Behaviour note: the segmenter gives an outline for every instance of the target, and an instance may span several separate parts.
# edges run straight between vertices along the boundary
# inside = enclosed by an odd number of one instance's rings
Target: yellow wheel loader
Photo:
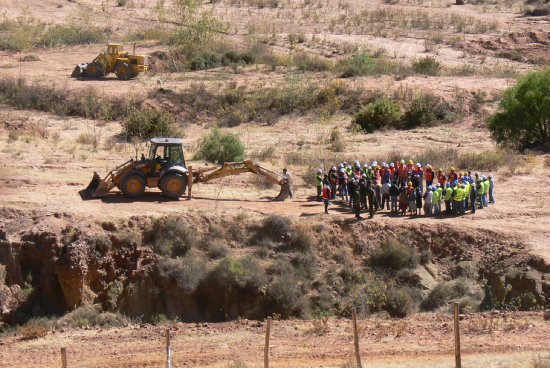
[[[289,197],[290,191],[288,179],[284,176],[267,169],[249,160],[238,162],[228,162],[219,167],[204,168],[193,171],[191,166],[187,167],[184,158],[182,141],[177,138],[152,138],[150,142],[149,157],[142,156],[140,160],[132,159],[112,170],[103,178],[96,172],[83,194],[89,198],[106,197],[113,188],[117,187],[126,197],[137,198],[142,195],[147,187],[151,188],[158,187],[164,196],[173,199],[180,198],[187,190],[187,197],[191,199],[191,188],[194,183],[203,183],[227,176],[250,172],[264,177],[272,182],[281,186],[281,190],[275,200],[282,201]]]
[[[108,43],[106,52],[100,54],[90,63],[78,64],[70,75],[75,78],[92,78],[96,79],[101,78],[110,73],[115,73],[118,78],[122,80],[126,80],[137,76],[141,72],[149,70],[148,60],[147,56],[131,54],[123,51],[123,45],[116,43]]]

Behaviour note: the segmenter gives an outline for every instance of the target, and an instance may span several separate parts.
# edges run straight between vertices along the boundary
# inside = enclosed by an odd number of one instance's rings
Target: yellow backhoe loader
[[[149,70],[148,60],[147,56],[131,54],[123,51],[123,45],[116,43],[108,43],[106,52],[100,54],[90,63],[80,64],[76,66],[71,75],[73,77],[78,78],[82,77],[87,78],[101,78],[110,73],[114,72],[119,79],[125,80],[136,77],[141,72]]]
[[[281,186],[281,190],[275,201],[283,201],[290,196],[290,186],[287,178],[282,175],[267,169],[249,160],[238,162],[226,162],[220,167],[200,168],[194,172],[191,166],[187,167],[184,158],[182,141],[177,138],[151,138],[148,158],[142,155],[140,160],[130,160],[112,170],[103,179],[96,171],[84,193],[88,198],[107,197],[112,189],[116,187],[126,196],[130,198],[137,198],[141,196],[147,187],[158,187],[166,197],[176,199],[180,197],[187,191],[187,197],[191,199],[191,189],[194,183],[203,183],[227,176],[250,172],[265,177],[270,181]]]

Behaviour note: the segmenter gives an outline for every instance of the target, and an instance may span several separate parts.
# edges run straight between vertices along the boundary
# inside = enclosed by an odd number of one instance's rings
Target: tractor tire
[[[130,67],[127,63],[121,63],[116,67],[115,72],[118,79],[123,80],[127,80],[131,78],[132,76],[132,71]]]
[[[137,198],[143,195],[146,187],[146,183],[144,178],[138,174],[128,174],[123,180],[121,184],[121,190],[124,195],[130,198]]]
[[[177,199],[185,193],[187,185],[187,180],[184,176],[179,173],[170,173],[163,177],[161,184],[161,188],[163,195],[169,198],[173,199]]]
[[[95,78],[97,79],[102,77],[106,74],[103,67],[100,63],[96,62],[91,62],[93,63],[88,64],[83,74],[87,77],[90,78]]]

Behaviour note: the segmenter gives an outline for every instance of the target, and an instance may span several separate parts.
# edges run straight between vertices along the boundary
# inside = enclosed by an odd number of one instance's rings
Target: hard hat
[[[479,176],[480,174],[477,170],[475,173],[476,176]]]
[[[342,163],[345,165],[347,165],[347,162],[345,161]]]
[[[453,171],[456,169],[453,167],[451,167],[450,170]]]
[[[411,165],[415,163],[411,160],[410,161],[409,159],[408,164],[412,164]]]
[[[426,167],[431,169],[433,167],[429,164],[427,164]]]
[[[351,166],[351,165],[348,164],[347,167],[349,169],[353,168]]]
[[[317,171],[318,173],[322,173],[322,169],[320,167]]]
[[[381,168],[378,164],[376,167],[376,169],[380,169]]]
[[[335,165],[332,165],[331,168],[335,168]]]
[[[412,182],[408,182],[408,185],[411,186],[412,184]]]
[[[489,174],[489,178],[493,178],[493,174],[491,174],[493,173]]]
[[[357,179],[360,177],[357,175],[355,175],[354,178]]]
[[[419,168],[421,168],[421,164],[419,163],[418,163],[415,165]]]
[[[362,178],[366,178],[366,174],[363,173],[361,176]]]
[[[432,188],[432,186],[430,185],[426,188],[429,190],[433,189]]]
[[[395,167],[394,163],[392,163],[394,162],[390,163],[390,167]]]
[[[364,166],[366,168],[368,168],[368,164],[365,163]]]
[[[373,161],[373,162],[372,166],[376,166],[377,165],[377,161]]]
[[[436,183],[436,187],[439,188],[441,186],[440,183]]]
[[[369,168],[367,169],[372,170],[372,167],[370,166],[367,167]]]
[[[443,172],[443,169],[441,168],[439,168],[439,172]]]
[[[455,185],[459,184],[458,183],[458,180],[456,180],[452,183]]]
[[[465,174],[461,171],[460,173],[459,171],[459,175],[461,175],[461,176]]]
[[[382,166],[386,166],[387,165],[384,161],[382,164]]]
[[[451,184],[450,183],[446,183],[446,187],[450,187]]]
[[[405,163],[404,159],[401,159],[400,163],[403,164]]]
[[[342,163],[340,163],[339,167],[342,168],[344,167],[344,164]]]
[[[344,169],[342,168],[340,168],[339,172],[344,173]]]

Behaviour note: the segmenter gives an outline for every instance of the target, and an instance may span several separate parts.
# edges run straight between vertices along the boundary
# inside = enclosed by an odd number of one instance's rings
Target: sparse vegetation
[[[138,137],[143,140],[154,137],[166,137],[179,136],[179,135],[175,126],[175,118],[171,113],[157,110],[142,109],[138,110],[132,111],[124,123],[124,134],[128,137]]]
[[[362,107],[356,115],[355,115],[353,123],[359,125],[364,130],[369,133],[382,128],[387,128],[385,129],[400,127],[402,112],[398,105],[393,101],[386,98],[380,98],[375,101]]]

